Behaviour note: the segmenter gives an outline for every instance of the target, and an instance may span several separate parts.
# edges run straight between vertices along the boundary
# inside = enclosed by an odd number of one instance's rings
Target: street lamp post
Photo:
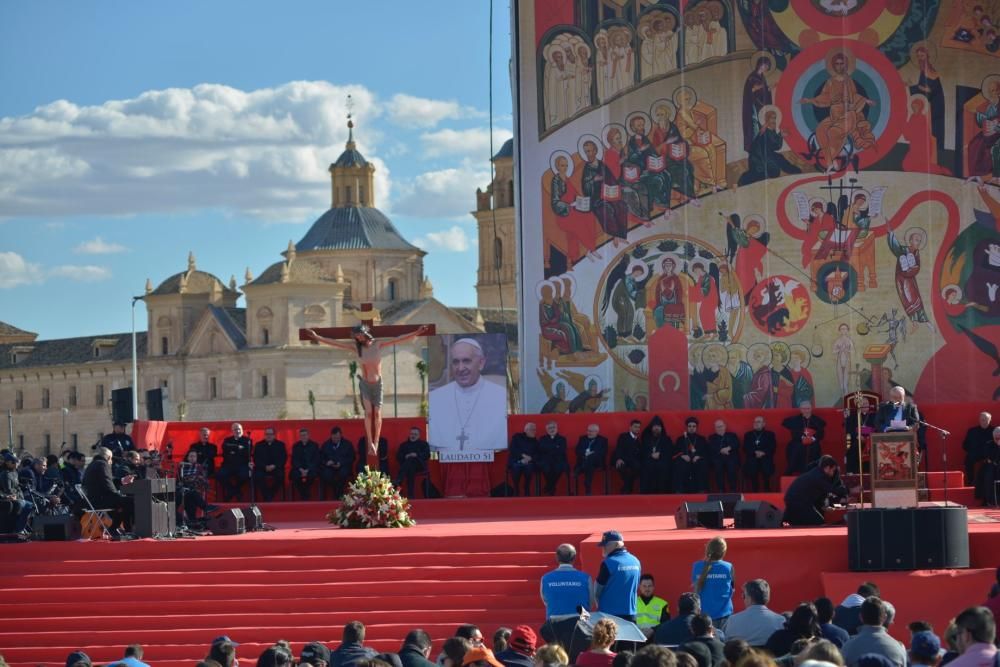
[[[69,410],[64,405],[61,410],[62,424],[62,446],[60,451],[66,448],[67,441],[66,438],[66,420]]]
[[[132,296],[131,325],[132,347],[132,415],[133,420],[138,419],[138,390],[137,351],[135,316],[135,308],[137,301],[144,300],[144,296]]]

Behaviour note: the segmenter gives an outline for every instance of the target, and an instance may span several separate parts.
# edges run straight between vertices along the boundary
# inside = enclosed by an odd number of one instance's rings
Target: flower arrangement
[[[401,495],[388,476],[379,471],[366,467],[350,485],[341,501],[341,505],[326,515],[329,522],[345,528],[378,528],[382,527],[397,528],[413,526],[415,522],[410,513],[411,509],[409,501]]]

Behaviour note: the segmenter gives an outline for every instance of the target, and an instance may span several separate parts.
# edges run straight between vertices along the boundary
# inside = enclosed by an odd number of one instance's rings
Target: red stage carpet
[[[418,525],[412,529],[352,531],[330,528],[322,519],[330,504],[288,503],[264,507],[265,520],[278,526],[275,532],[160,542],[149,540],[121,543],[41,543],[0,545],[5,568],[0,579],[1,652],[11,665],[62,665],[70,651],[82,648],[99,664],[118,659],[125,644],[136,641],[146,646],[146,660],[156,667],[188,667],[204,656],[211,638],[227,633],[240,643],[240,662],[248,666],[265,647],[281,637],[292,642],[296,650],[312,639],[337,645],[344,622],[358,618],[367,624],[370,643],[380,650],[397,650],[407,630],[423,626],[439,644],[462,622],[478,623],[488,637],[498,625],[541,624],[544,615],[538,596],[538,578],[553,565],[553,550],[561,541],[578,545],[585,569],[595,572],[600,558],[596,543],[602,530],[617,528],[657,580],[659,593],[673,601],[691,586],[687,575],[712,531],[675,529],[672,514],[681,498],[671,496],[415,501]],[[970,524],[973,571],[907,574],[847,573],[846,528],[725,531],[739,582],[759,576],[771,581],[774,607],[782,610],[825,593],[837,602],[863,579],[878,581],[898,610],[896,635],[903,636],[908,619],[930,619],[940,633],[949,615],[984,598],[1000,551],[1000,522]]]

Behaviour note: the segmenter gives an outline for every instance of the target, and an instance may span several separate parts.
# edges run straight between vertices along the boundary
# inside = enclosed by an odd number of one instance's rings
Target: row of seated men
[[[334,499],[343,495],[346,484],[365,466],[368,444],[363,435],[356,447],[344,436],[340,427],[332,427],[328,438],[320,445],[311,439],[309,429],[299,429],[299,439],[290,448],[277,437],[273,427],[265,427],[263,439],[254,443],[238,422],[231,426],[232,434],[222,441],[221,449],[211,442],[209,429],[201,428],[199,440],[191,445],[188,454],[194,453],[197,463],[204,466],[207,475],[218,480],[224,502],[239,497],[252,476],[256,493],[265,501],[273,500],[277,491],[284,486],[286,477],[302,500],[309,500],[311,487],[318,479],[320,499],[324,498],[328,489]],[[427,472],[431,446],[421,437],[421,430],[414,427],[397,451],[398,475],[395,480],[397,485],[406,482],[408,495],[413,497],[417,477]],[[379,470],[390,475],[389,447],[386,438],[380,437],[378,452]]]
[[[715,419],[711,435],[701,435],[699,418],[690,415],[685,421],[685,431],[673,440],[668,434],[660,417],[655,416],[645,425],[638,419],[631,421],[629,430],[618,435],[613,451],[596,423],[589,425],[585,434],[579,436],[574,449],[575,461],[571,476],[574,481],[582,477],[585,493],[591,494],[593,476],[596,471],[614,472],[620,477],[622,494],[635,491],[637,481],[639,493],[703,493],[709,490],[711,472],[718,491],[739,491],[742,477],[753,491],[770,491],[775,468],[776,434],[767,428],[764,416],[755,417],[752,429],[740,436],[729,430],[725,420]],[[558,422],[550,421],[545,426],[545,434],[539,437],[535,423],[526,424],[523,432],[513,435],[509,446],[508,467],[516,491],[529,496],[533,477],[539,473],[544,480],[544,493],[552,495],[561,476],[570,473],[567,438],[559,432]],[[781,424],[788,432],[785,475],[798,475],[820,458],[826,422],[813,413],[811,404],[803,402],[799,414],[784,419]]]
[[[966,485],[975,487],[975,497],[985,506],[1000,506],[997,487],[1000,482],[1000,424],[993,423],[991,413],[983,411],[979,415],[977,425],[969,428],[963,441],[963,448],[965,452],[964,464],[966,480]]]

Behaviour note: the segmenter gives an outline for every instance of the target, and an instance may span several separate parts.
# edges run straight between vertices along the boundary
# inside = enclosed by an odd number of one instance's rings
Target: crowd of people
[[[421,628],[408,632],[397,652],[379,652],[365,644],[365,625],[357,620],[345,625],[340,645],[332,648],[320,642],[308,642],[295,654],[290,643],[280,640],[257,656],[257,667],[565,667],[832,667],[1000,667],[995,618],[1000,611],[1000,572],[983,605],[960,610],[940,637],[928,622],[916,619],[908,623],[909,640],[904,644],[887,632],[897,618],[894,606],[882,597],[877,583],[865,582],[838,604],[825,597],[800,603],[783,614],[770,609],[771,588],[765,579],[746,580],[739,589],[744,609],[735,613],[733,599],[737,591],[733,565],[725,560],[727,544],[718,536],[706,544],[705,556],[691,565],[691,590],[680,594],[673,614],[668,601],[656,595],[654,576],[643,572],[640,561],[627,550],[623,536],[614,530],[605,532],[599,544],[604,556],[596,580],[574,567],[577,553],[573,545],[561,544],[555,551],[557,567],[542,576],[540,588],[546,619],[538,631],[528,625],[496,629],[490,649],[479,626],[461,624],[433,655],[431,636]],[[224,634],[213,641],[196,667],[238,667],[238,643]],[[121,660],[109,663],[109,667],[147,667],[141,645],[128,645]],[[86,654],[78,650],[67,657],[66,667],[95,667]]]

